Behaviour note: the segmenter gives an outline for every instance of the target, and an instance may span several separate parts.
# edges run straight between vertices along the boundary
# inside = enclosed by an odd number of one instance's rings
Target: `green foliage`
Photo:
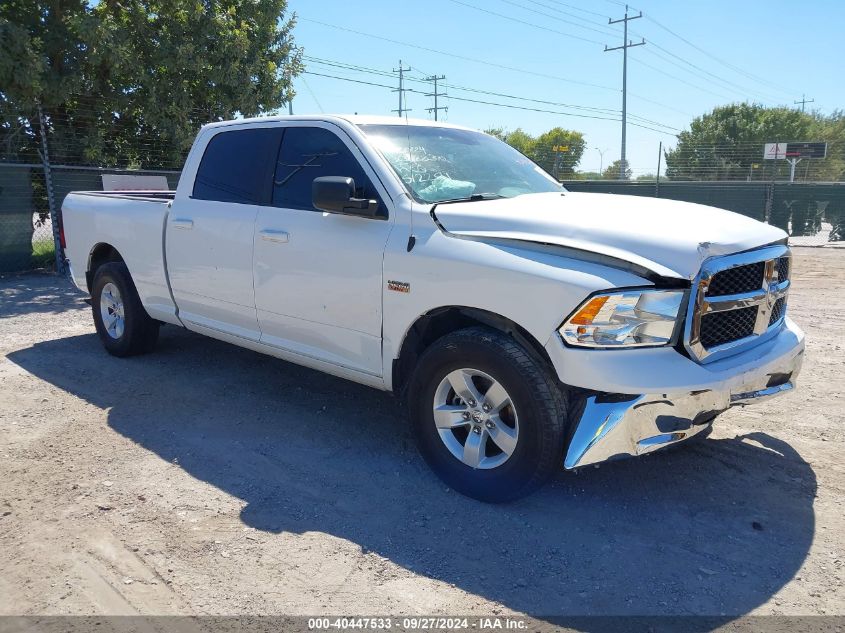
[[[138,166],[178,165],[201,124],[239,115],[250,116],[277,109],[293,96],[290,79],[301,71],[301,52],[294,48],[292,30],[295,20],[286,16],[287,0],[102,0],[94,5],[82,0],[4,0],[0,5],[0,123],[3,140],[12,139],[0,151],[18,152],[35,141],[36,105],[40,103],[51,132],[51,144],[57,148],[58,160],[66,162]]]
[[[570,178],[575,172],[575,168],[580,161],[586,145],[583,135],[579,132],[572,131],[557,127],[537,137],[533,144],[531,156],[534,161],[557,178]]]
[[[845,117],[841,111],[826,117],[783,107],[769,108],[756,104],[741,103],[718,107],[711,112],[693,120],[689,129],[679,134],[676,149],[665,153],[668,177],[674,180],[722,180],[756,178],[785,178],[789,172],[787,161],[762,161],[764,143],[775,142],[826,141],[834,147],[827,160],[802,161],[798,168],[800,176],[813,180],[841,180],[845,164],[842,155],[845,148]]]
[[[572,176],[571,180],[598,180],[602,178],[602,174],[597,171],[589,171],[585,172],[575,172]]]
[[[614,161],[603,171],[602,176],[603,179],[620,179],[620,172],[622,164],[621,158]],[[627,160],[625,162],[624,180],[630,180],[633,173]]]
[[[828,158],[809,162],[810,170],[801,175],[807,178],[818,181],[845,181],[845,110],[836,110],[828,116],[814,115],[815,123],[815,140],[828,141]]]
[[[580,161],[586,146],[582,133],[556,127],[536,137],[532,136],[520,128],[509,132],[501,128],[492,128],[485,131],[510,145],[533,160],[551,174],[560,179],[575,178],[575,168]]]
[[[535,139],[529,134],[524,131],[520,128],[506,134],[504,140],[506,142],[522,153],[527,155],[532,152],[535,144]]]
[[[55,242],[50,238],[49,240],[40,240],[33,242],[32,264],[33,268],[53,268],[55,261]]]

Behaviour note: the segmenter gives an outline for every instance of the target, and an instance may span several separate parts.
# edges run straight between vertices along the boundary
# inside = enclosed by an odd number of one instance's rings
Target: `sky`
[[[577,170],[594,172],[620,157],[622,92],[622,51],[603,51],[623,43],[622,24],[607,24],[625,14],[625,4],[616,0],[380,0],[289,0],[289,9],[297,13],[296,44],[304,49],[307,73],[295,79],[294,114],[347,113],[396,115],[398,76],[393,69],[410,67],[406,87],[417,91],[405,93],[409,117],[432,118],[432,84],[413,80],[445,74],[448,96],[438,102],[449,109],[438,113],[440,119],[474,128],[521,128],[534,135],[558,126],[584,133],[587,146]],[[692,119],[722,104],[745,101],[801,108],[802,95],[815,101],[805,106],[826,113],[845,107],[845,91],[839,51],[845,27],[845,1],[723,0],[640,0],[629,8],[629,18],[642,12],[643,17],[629,22],[629,40],[647,44],[628,49],[627,156],[635,176],[656,172],[660,143],[672,148],[679,130],[687,129]]]

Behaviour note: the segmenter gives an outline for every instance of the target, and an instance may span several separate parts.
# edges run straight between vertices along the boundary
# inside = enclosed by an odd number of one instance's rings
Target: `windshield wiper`
[[[495,193],[476,193],[469,196],[437,201],[433,204],[443,204],[465,202],[471,202],[487,200],[491,200],[505,198],[505,196]]]

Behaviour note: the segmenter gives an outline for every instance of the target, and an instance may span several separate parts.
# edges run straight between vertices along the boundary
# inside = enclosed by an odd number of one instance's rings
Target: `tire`
[[[157,341],[160,323],[149,316],[143,307],[126,265],[122,262],[109,262],[100,266],[95,273],[92,290],[92,311],[96,330],[105,349],[111,354],[118,357],[127,357],[152,351]]]
[[[506,502],[526,496],[541,486],[553,473],[561,468],[567,427],[567,394],[551,376],[545,367],[512,338],[496,330],[484,327],[472,327],[448,334],[434,342],[421,356],[409,385],[408,398],[412,428],[420,453],[435,473],[451,488],[469,497],[492,503]],[[481,400],[467,403],[458,393],[471,394],[473,386]],[[485,414],[487,404],[497,407],[504,401],[509,402],[495,414],[495,407]],[[463,390],[467,376],[472,384]]]

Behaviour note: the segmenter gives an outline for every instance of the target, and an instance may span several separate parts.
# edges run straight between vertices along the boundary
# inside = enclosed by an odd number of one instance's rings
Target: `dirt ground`
[[[6,276],[0,286],[0,614],[492,614],[845,614],[845,432],[845,250],[797,249],[790,314],[807,332],[808,348],[798,391],[768,403],[722,415],[709,439],[664,453],[560,475],[540,492],[515,504],[489,507],[447,490],[417,456],[400,408],[389,395],[166,326],[155,354],[124,360],[108,357],[98,342],[84,298],[63,279],[46,275]]]

